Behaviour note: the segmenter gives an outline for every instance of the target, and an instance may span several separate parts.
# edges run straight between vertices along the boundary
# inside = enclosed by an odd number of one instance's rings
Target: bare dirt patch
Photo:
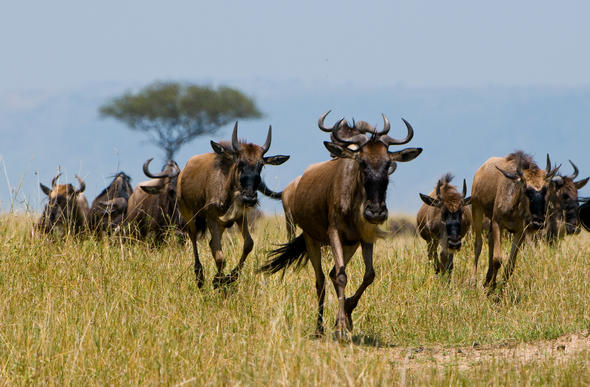
[[[483,346],[476,342],[472,346],[450,347],[437,346],[431,347],[423,347],[383,349],[383,353],[390,357],[401,369],[418,369],[426,366],[441,367],[455,366],[460,370],[468,369],[476,365],[492,361],[503,360],[524,364],[550,358],[559,361],[565,361],[585,351],[590,351],[590,331],[586,331],[578,333],[565,335],[555,339],[538,341],[525,343],[507,340],[498,344]]]

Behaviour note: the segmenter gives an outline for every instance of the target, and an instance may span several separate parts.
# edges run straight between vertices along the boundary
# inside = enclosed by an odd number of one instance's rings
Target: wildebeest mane
[[[462,194],[457,191],[456,187],[450,184],[450,183],[454,177],[451,173],[447,173],[441,177],[436,185],[440,185],[440,194],[441,198],[448,209],[453,212],[458,210],[460,205],[463,198]]]
[[[520,164],[520,165],[523,170],[527,170],[534,171],[539,170],[539,168],[533,160],[532,155],[528,154],[521,150],[518,150],[509,154],[506,158],[507,161],[515,161]]]

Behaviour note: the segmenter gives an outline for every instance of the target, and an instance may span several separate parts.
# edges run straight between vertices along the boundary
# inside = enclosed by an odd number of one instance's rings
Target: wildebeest
[[[40,183],[41,190],[48,196],[48,201],[37,224],[37,229],[43,232],[48,233],[58,227],[63,227],[65,233],[74,234],[78,234],[87,230],[88,224],[88,217],[89,207],[86,198],[83,193],[86,187],[84,182],[79,176],[75,175],[79,183],[79,188],[75,190],[72,184],[55,184],[61,175],[60,173],[52,179],[50,188]]]
[[[505,157],[491,157],[476,171],[473,182],[471,200],[472,205],[473,229],[475,236],[475,252],[473,272],[471,280],[472,284],[476,283],[477,265],[482,246],[482,224],[484,215],[491,220],[491,230],[488,234],[489,256],[489,266],[484,284],[491,289],[495,289],[497,273],[503,262],[501,251],[501,236],[504,229],[513,234],[513,240],[509,259],[504,269],[504,280],[507,281],[512,274],[518,250],[523,242],[526,232],[538,231],[544,227],[546,217],[547,201],[550,189],[551,181],[558,168],[552,170],[548,154],[546,170],[540,169],[534,161],[531,156],[521,151],[517,151]]]
[[[327,127],[324,123],[325,119],[331,111],[330,110],[320,116],[318,120],[318,126],[321,130],[330,134],[331,142],[343,146],[348,146],[354,150],[357,145],[353,144],[342,143],[334,135],[334,131],[337,131],[339,136],[345,138],[349,138],[362,133],[361,131],[354,122],[352,128],[344,118],[340,119],[336,124],[331,127]],[[281,194],[282,203],[285,215],[288,240],[294,239],[296,227],[292,214],[293,198],[299,181],[302,176],[298,176],[285,187]],[[312,168],[317,164],[312,164],[308,168]],[[336,156],[331,153],[332,158]],[[359,123],[363,126],[363,121]]]
[[[409,148],[394,152],[387,151],[390,145],[407,144],[413,138],[413,130],[410,124],[404,120],[408,133],[404,140],[396,140],[387,135],[390,129],[389,121],[383,114],[384,128],[380,133],[365,122],[357,122],[357,128],[362,128],[361,133],[346,138],[340,137],[338,132],[333,132],[337,141],[353,146],[347,147],[331,142],[324,142],[326,149],[337,157],[332,160],[316,164],[304,172],[296,188],[292,210],[294,221],[304,231],[293,240],[270,253],[270,260],[258,269],[259,272],[275,273],[292,265],[299,267],[311,260],[315,273],[318,302],[317,335],[323,334],[323,312],[325,293],[324,285],[325,279],[321,263],[321,244],[331,245],[335,265],[329,273],[338,297],[338,311],[336,319],[337,336],[343,337],[346,329],[352,330],[352,313],[364,291],[373,281],[375,276],[373,265],[373,244],[382,233],[377,226],[387,219],[388,213],[385,201],[390,174],[394,172],[398,163],[412,160],[421,153],[422,148]],[[366,269],[362,284],[351,298],[344,297],[347,278],[345,267],[360,244]]]
[[[590,198],[588,198],[584,200],[580,206],[578,211],[579,215],[580,223],[586,230],[590,232]]]
[[[471,211],[469,207],[472,198],[466,196],[466,183],[463,179],[463,190],[460,194],[456,188],[450,183],[453,177],[449,172],[439,179],[434,190],[429,195],[419,194],[424,203],[417,214],[417,225],[420,236],[427,242],[429,260],[433,262],[436,273],[453,272],[453,255],[460,250],[462,239],[471,227]],[[440,243],[441,250],[439,259],[438,248]]]
[[[92,230],[96,232],[107,231],[112,231],[122,223],[127,213],[128,200],[134,190],[130,183],[130,177],[123,172],[119,172],[114,177],[110,184],[93,200],[89,214],[89,223]]]
[[[213,281],[214,287],[232,282],[236,280],[243,265],[254,244],[248,229],[248,218],[246,210],[258,203],[257,191],[260,187],[262,180],[260,174],[264,165],[279,165],[288,160],[289,156],[265,156],[270,147],[273,130],[269,127],[266,140],[263,146],[238,140],[237,130],[238,126],[237,121],[233,130],[231,142],[210,142],[214,152],[191,157],[180,174],[178,181],[179,201],[179,208],[187,223],[186,228],[192,243],[194,254],[194,270],[198,287],[202,287],[204,282],[204,272],[198,255],[197,240],[207,227],[212,236],[209,245],[217,267],[217,272]],[[221,238],[225,229],[231,226],[235,222],[239,227],[244,241],[241,258],[229,275],[224,275],[225,258],[221,248]]]
[[[578,190],[584,187],[590,178],[587,178],[575,181],[579,173],[577,166],[570,160],[569,161],[574,170],[572,175],[563,176],[559,174],[555,176],[552,180],[555,185],[555,187],[549,200],[546,231],[546,238],[549,243],[553,243],[558,237],[562,237],[566,234],[574,234],[580,232],[580,228],[578,212]]]
[[[181,226],[183,222],[178,211],[177,198],[177,180],[180,170],[176,162],[169,159],[159,174],[154,174],[149,171],[149,164],[153,159],[149,158],[143,165],[143,173],[152,180],[140,183],[136,186],[128,201],[128,207],[125,225],[133,235],[145,238],[151,233],[155,233],[154,242],[162,242],[167,231],[173,228]]]

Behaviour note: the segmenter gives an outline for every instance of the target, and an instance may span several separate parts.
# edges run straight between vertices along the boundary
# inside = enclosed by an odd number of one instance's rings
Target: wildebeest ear
[[[463,199],[463,204],[464,206],[468,206],[471,205],[471,198],[470,196]]]
[[[397,163],[395,162],[391,162],[391,164],[388,170],[388,175],[390,175],[394,173],[397,168]]]
[[[429,206],[438,207],[442,206],[440,200],[436,199],[424,194],[420,193],[420,197],[425,204]]]
[[[210,141],[212,147],[215,153],[216,153],[220,155],[228,157],[233,158],[234,154],[229,150],[218,143],[214,142],[215,141]]]
[[[590,178],[590,177],[587,177],[587,178],[580,180],[576,182],[574,182],[575,187],[579,190],[580,189],[584,187],[588,182]]]
[[[140,188],[145,192],[149,194],[158,194],[162,191],[163,187],[164,186],[141,186],[140,184]]]
[[[48,196],[49,196],[52,190],[48,187],[44,185],[41,182],[40,184],[41,190]]]
[[[393,161],[402,162],[406,162],[410,161],[414,159],[421,154],[421,153],[423,149],[421,148],[407,148],[400,151],[393,152],[389,152],[390,159]]]
[[[513,180],[518,180],[521,178],[515,174],[505,171],[500,168],[496,166],[496,169],[502,173],[506,178]]]
[[[348,148],[346,148],[334,143],[326,141],[323,142],[325,146],[331,154],[337,157],[342,158],[347,158],[356,159],[356,152],[354,152]]]
[[[275,155],[277,156],[272,156],[264,157],[263,159],[265,164],[272,165],[280,165],[287,161],[290,157],[291,156],[285,155]]]

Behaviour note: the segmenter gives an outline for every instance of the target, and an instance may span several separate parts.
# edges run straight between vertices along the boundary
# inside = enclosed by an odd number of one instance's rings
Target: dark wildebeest
[[[88,226],[88,216],[89,208],[87,200],[83,193],[85,189],[85,184],[79,176],[75,175],[80,185],[79,189],[75,189],[71,184],[55,184],[62,173],[60,173],[52,179],[51,188],[40,183],[41,190],[47,195],[49,199],[37,224],[37,228],[43,232],[48,233],[59,226],[63,227],[65,233],[76,234],[87,230]]]
[[[556,175],[552,180],[555,185],[555,187],[550,198],[547,212],[546,238],[549,243],[554,243],[557,238],[561,238],[566,234],[575,234],[580,232],[580,228],[578,212],[578,190],[584,187],[590,178],[582,179],[576,182],[579,171],[575,164],[570,159],[569,161],[574,170],[573,174],[568,176]]]
[[[130,232],[142,238],[144,238],[151,233],[155,234],[154,241],[158,243],[162,242],[167,231],[178,227],[182,227],[183,221],[180,216],[177,203],[177,178],[180,172],[179,168],[175,161],[169,159],[159,174],[152,174],[149,170],[149,165],[152,159],[148,159],[143,166],[144,174],[152,179],[148,181],[140,183],[136,186],[128,201],[128,207],[125,225],[130,228]]]
[[[436,273],[448,271],[451,275],[453,268],[453,255],[461,249],[461,241],[471,226],[471,211],[469,207],[472,198],[466,197],[466,183],[464,179],[462,193],[458,192],[455,186],[450,184],[453,177],[449,172],[437,181],[436,187],[429,195],[419,194],[424,203],[417,214],[417,226],[420,236],[428,243],[428,255],[431,262],[433,262]],[[440,243],[441,250],[439,261],[438,247]]]
[[[112,181],[93,201],[90,210],[89,217],[89,221],[91,229],[96,232],[105,232],[112,231],[122,223],[127,213],[128,200],[134,190],[130,183],[130,177],[123,172],[119,172],[114,177]]]
[[[396,162],[411,161],[421,153],[422,148],[410,148],[395,152],[387,151],[390,145],[407,144],[413,137],[412,127],[404,119],[408,132],[406,139],[397,140],[388,136],[390,125],[388,120],[383,114],[384,128],[380,133],[363,121],[356,124],[357,128],[363,128],[359,134],[344,139],[335,131],[334,136],[339,142],[355,146],[347,147],[331,142],[324,142],[325,146],[336,158],[313,166],[305,171],[298,183],[293,200],[292,214],[295,222],[304,232],[288,243],[270,253],[271,259],[257,270],[261,272],[275,273],[292,265],[299,267],[311,260],[315,272],[318,301],[317,335],[323,334],[323,312],[325,293],[324,285],[325,279],[321,263],[321,245],[330,244],[335,264],[329,274],[338,295],[338,311],[336,319],[337,336],[342,337],[347,329],[352,330],[352,313],[364,291],[374,281],[375,273],[373,267],[373,243],[384,233],[377,227],[387,219],[388,213],[385,201],[390,174],[396,169]],[[345,267],[360,244],[366,269],[362,284],[351,298],[344,297],[347,278]]]
[[[243,265],[254,244],[248,229],[247,209],[255,206],[258,202],[257,191],[263,183],[260,174],[264,165],[279,165],[288,160],[289,156],[264,156],[270,147],[272,130],[270,126],[264,146],[238,141],[237,133],[238,123],[235,123],[231,142],[210,142],[214,152],[191,157],[178,178],[179,205],[180,211],[187,223],[186,228],[192,243],[195,263],[194,270],[198,287],[203,287],[204,275],[198,253],[197,240],[208,227],[211,237],[209,245],[217,267],[217,272],[213,281],[214,287],[232,282],[236,280]],[[238,225],[244,241],[241,258],[229,275],[224,275],[225,258],[221,248],[221,237],[226,228],[230,227],[234,222]]]
[[[584,200],[580,206],[578,211],[580,223],[586,230],[590,232],[590,198],[588,198]]]
[[[546,170],[540,169],[530,156],[520,150],[505,157],[493,157],[487,160],[475,173],[472,189],[471,201],[472,205],[473,229],[475,236],[475,252],[473,272],[471,280],[472,284],[476,284],[477,265],[482,246],[482,226],[484,215],[491,220],[490,230],[488,234],[489,256],[489,266],[484,285],[495,289],[497,273],[503,262],[501,251],[501,240],[502,230],[506,230],[513,234],[513,241],[509,259],[504,269],[504,277],[505,283],[512,274],[517,254],[527,232],[533,232],[542,229],[545,225],[547,202],[551,187],[551,180],[557,171],[557,167],[552,170],[548,154]]]

